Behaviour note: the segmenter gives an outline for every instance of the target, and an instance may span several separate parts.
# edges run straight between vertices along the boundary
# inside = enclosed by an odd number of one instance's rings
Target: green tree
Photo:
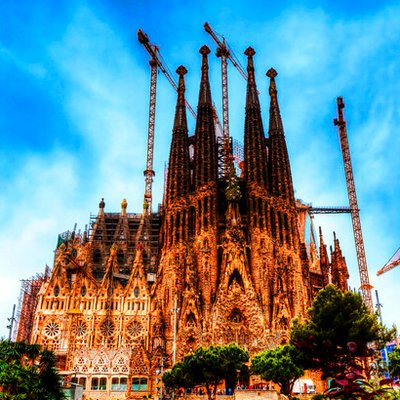
[[[389,370],[390,374],[393,378],[396,377],[400,377],[400,348],[398,347],[393,350],[393,352],[389,353],[388,357],[390,362],[389,366]]]
[[[293,345],[283,345],[272,349],[268,349],[254,356],[251,363],[251,372],[261,376],[264,380],[272,381],[279,386],[282,394],[290,396],[294,382],[304,374],[304,368],[302,367],[303,359],[303,353]]]
[[[60,400],[64,398],[60,382],[60,378],[55,368],[55,356],[50,350],[42,350],[39,345],[18,342],[14,343],[7,340],[0,340],[0,399],[13,400]]]
[[[224,346],[211,346],[207,348],[200,347],[195,352],[185,356],[182,360],[174,365],[171,370],[164,373],[162,377],[164,385],[167,389],[188,388],[198,386],[203,386],[209,399],[215,398],[218,384],[225,380],[226,383],[236,382],[239,373],[243,368],[244,363],[248,361],[249,357],[247,351],[241,348],[235,343]]]
[[[297,347],[305,354],[305,367],[309,369],[320,370],[323,378],[334,378],[331,395],[340,395],[344,392],[348,394],[363,391],[363,385],[359,384],[364,381],[370,372],[364,367],[368,364],[365,357],[372,357],[388,341],[395,335],[395,329],[390,330],[380,325],[377,316],[370,313],[360,295],[350,292],[343,292],[333,285],[329,285],[319,292],[308,312],[308,318],[304,323],[294,319],[291,334],[291,343]]]

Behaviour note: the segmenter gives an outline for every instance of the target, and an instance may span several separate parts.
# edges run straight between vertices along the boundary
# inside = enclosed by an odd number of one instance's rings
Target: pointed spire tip
[[[275,69],[271,67],[267,72],[266,75],[271,79],[275,78],[278,74],[276,70]]]
[[[245,51],[244,54],[249,57],[250,57],[254,56],[256,52],[255,51],[250,45]]]
[[[182,65],[181,65],[177,68],[176,72],[179,76],[183,76],[184,75],[188,72],[186,68]]]
[[[202,54],[204,56],[209,54],[210,52],[210,48],[208,46],[204,45],[199,49],[200,54]]]

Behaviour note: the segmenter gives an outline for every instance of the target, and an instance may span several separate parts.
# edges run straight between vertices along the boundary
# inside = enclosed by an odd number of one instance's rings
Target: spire
[[[334,284],[339,288],[344,291],[348,291],[348,281],[349,275],[346,263],[341,250],[339,242],[339,239],[336,238],[336,234],[334,234],[334,248],[332,254],[331,263],[332,283]]]
[[[320,257],[320,265],[322,276],[323,282],[323,286],[325,286],[329,284],[331,280],[330,277],[329,264],[329,260],[328,256],[327,247],[324,241],[321,227],[319,227],[319,239],[320,245],[319,249]]]
[[[272,194],[286,199],[290,201],[290,203],[294,204],[294,193],[290,165],[283,127],[277,97],[277,91],[275,79],[277,72],[271,67],[266,74],[270,79],[269,93],[270,97],[269,143],[269,160],[270,182],[270,190]]]
[[[188,72],[184,66],[180,66],[176,71],[179,75],[178,94],[171,145],[170,152],[166,193],[167,193],[166,200],[168,203],[177,198],[187,194],[190,188],[189,161],[189,151],[188,132],[186,116],[185,97],[185,88],[184,75]]]
[[[209,82],[208,75],[209,66],[208,65],[208,54],[210,53],[210,49],[204,44],[199,51],[202,56],[201,78],[201,82],[199,96],[199,100],[198,105],[211,103],[211,95]]]
[[[217,150],[211,93],[208,75],[208,61],[207,57],[211,50],[205,44],[199,51],[202,55],[201,78],[195,135],[194,154],[194,182],[195,188],[199,188],[205,184],[212,182],[213,183],[217,181]]]
[[[187,72],[186,68],[182,65],[177,68],[176,72],[179,76],[178,89],[178,95],[176,109],[174,124],[174,131],[178,129],[187,129],[186,109],[185,102],[185,87],[184,76]]]
[[[248,63],[247,67],[248,75],[247,87],[246,108],[244,142],[244,160],[245,178],[248,184],[255,183],[267,190],[267,165],[266,144],[257,89],[255,79],[253,59],[255,52],[253,48],[249,47],[244,51],[248,58]]]

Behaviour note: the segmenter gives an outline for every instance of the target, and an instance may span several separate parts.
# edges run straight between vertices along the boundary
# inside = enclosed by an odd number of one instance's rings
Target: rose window
[[[50,322],[45,326],[44,331],[45,335],[46,335],[49,337],[53,337],[57,336],[60,332],[60,329],[57,323],[53,322]]]
[[[106,321],[101,324],[100,329],[101,333],[105,336],[109,336],[113,334],[114,330],[114,324],[110,321]]]
[[[79,321],[76,327],[76,333],[78,337],[81,336],[85,335],[87,331],[87,326],[85,322]]]
[[[130,324],[129,324],[127,329],[129,334],[130,335],[134,337],[140,335],[142,331],[142,326],[139,321],[135,321]]]

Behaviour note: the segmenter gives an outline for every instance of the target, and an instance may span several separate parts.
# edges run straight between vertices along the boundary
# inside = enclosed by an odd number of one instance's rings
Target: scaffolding
[[[90,214],[89,235],[89,239],[94,245],[95,250],[97,244],[104,246],[105,254],[98,258],[93,254],[92,262],[93,262],[94,275],[98,280],[103,278],[105,270],[104,266],[106,258],[109,254],[111,247],[114,243],[122,243],[126,244],[124,253],[118,253],[117,257],[120,265],[120,272],[124,274],[129,274],[137,249],[135,238],[140,225],[141,218],[141,214],[135,213],[127,213],[126,218],[128,230],[128,235],[119,236],[117,231],[121,220],[121,213],[105,213],[103,221],[100,221],[97,215]],[[150,252],[152,259],[146,259],[145,253],[143,261],[146,273],[155,273],[159,254],[159,235],[161,220],[159,213],[151,213],[149,217],[150,223],[149,236],[148,240],[151,248]]]
[[[50,268],[46,265],[44,273],[39,273],[29,279],[21,280],[21,287],[16,318],[16,322],[12,336],[12,340],[23,341],[30,342],[33,326],[34,316],[37,305],[39,291],[43,283],[49,279],[50,275]]]

